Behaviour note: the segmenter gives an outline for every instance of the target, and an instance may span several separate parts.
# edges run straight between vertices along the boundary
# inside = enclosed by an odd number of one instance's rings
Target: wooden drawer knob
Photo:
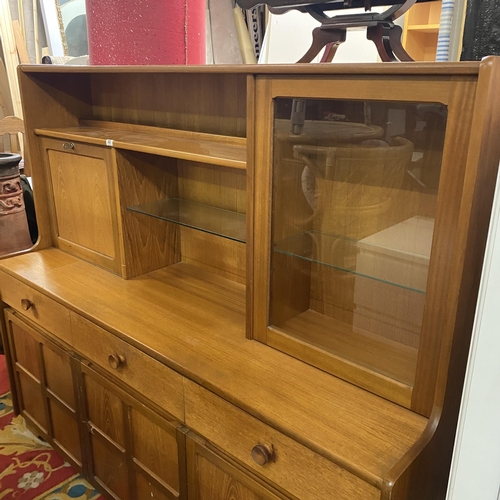
[[[122,355],[112,354],[108,356],[108,362],[111,367],[112,368],[116,370],[117,369],[125,365],[125,359]]]
[[[274,450],[265,445],[260,445],[260,444],[253,447],[251,451],[251,455],[253,459],[258,465],[262,466],[266,465],[269,461],[274,461]]]
[[[30,309],[33,305],[33,304],[30,300],[26,299],[22,299],[21,302],[21,306],[24,311],[26,311]]]
[[[64,142],[62,145],[63,149],[67,151],[70,150],[74,150],[75,148],[75,144],[72,142]]]

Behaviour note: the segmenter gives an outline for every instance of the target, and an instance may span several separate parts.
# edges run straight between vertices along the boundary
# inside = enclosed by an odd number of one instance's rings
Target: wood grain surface
[[[105,328],[183,375],[212,390],[283,433],[366,480],[373,485],[380,485],[384,476],[418,438],[425,427],[427,420],[395,404],[362,390],[259,343],[248,341],[244,335],[245,290],[242,285],[182,263],[127,281],[55,249],[50,249],[5,260],[0,265],[1,270],[33,285],[81,315]]]

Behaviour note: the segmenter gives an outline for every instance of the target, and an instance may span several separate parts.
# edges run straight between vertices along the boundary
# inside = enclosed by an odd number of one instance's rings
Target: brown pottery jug
[[[18,165],[21,160],[20,154],[6,153],[0,153],[0,256],[20,251],[28,248],[32,246],[26,214]]]

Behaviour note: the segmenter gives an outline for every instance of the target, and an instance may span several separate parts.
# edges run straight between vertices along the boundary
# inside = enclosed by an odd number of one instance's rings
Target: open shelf
[[[378,336],[309,309],[280,325],[279,329],[288,335],[304,343],[308,346],[312,344],[319,349],[352,363],[359,365],[411,387],[413,386],[417,361],[418,349]]]
[[[146,153],[239,169],[246,169],[246,138],[194,132],[164,128],[114,122],[88,121],[81,121],[81,126],[55,129],[34,129],[37,135],[70,141],[82,142],[126,150]]]
[[[235,212],[185,200],[176,198],[170,198],[134,206],[127,207],[128,210],[185,226],[243,243],[246,241],[246,218],[245,214]]]
[[[421,25],[409,25],[407,29],[411,31],[417,31],[431,33],[438,33],[440,28],[440,24],[423,24]]]
[[[314,263],[325,265],[335,269],[419,293],[425,294],[426,280],[432,234],[433,224],[429,223],[425,228],[426,238],[422,238],[422,233],[416,233],[413,243],[413,252],[408,252],[404,244],[407,240],[400,238],[395,240],[392,247],[382,244],[384,232],[378,233],[378,240],[374,237],[369,237],[359,241],[334,235],[324,234],[317,231],[309,231],[277,242],[274,247],[274,252],[299,258]],[[404,227],[408,233],[414,225],[410,219]],[[397,226],[385,230],[386,234],[394,230]],[[421,226],[422,221],[416,220]]]

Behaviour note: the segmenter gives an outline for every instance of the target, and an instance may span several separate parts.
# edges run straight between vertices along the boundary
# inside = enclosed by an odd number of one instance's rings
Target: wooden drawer
[[[0,296],[1,300],[26,317],[43,327],[51,333],[65,342],[72,345],[71,325],[70,320],[69,310],[64,306],[13,277],[5,273],[0,271]]]
[[[380,498],[381,492],[377,489],[323,457],[279,432],[219,397],[190,381],[185,380],[186,425],[203,436],[219,448],[297,498],[307,500],[333,500],[375,500]],[[265,465],[258,465],[252,457],[252,450],[259,445],[267,448],[273,454]],[[258,454],[258,458],[266,457],[262,454]]]
[[[71,319],[73,330],[74,348],[90,361],[96,364],[118,378],[179,420],[183,422],[184,416],[183,377],[179,374],[139,350],[75,313],[71,312]]]

